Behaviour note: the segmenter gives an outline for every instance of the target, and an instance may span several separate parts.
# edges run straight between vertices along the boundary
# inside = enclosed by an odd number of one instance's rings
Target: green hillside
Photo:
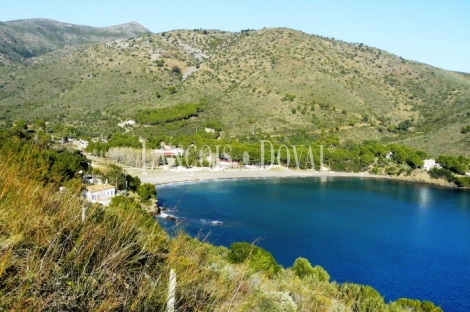
[[[0,67],[0,104],[3,122],[9,124],[18,119],[25,119],[31,124],[37,119],[45,119],[52,127],[56,124],[76,126],[86,135],[93,136],[128,131],[117,126],[118,121],[128,118],[136,118],[142,110],[154,110],[185,103],[206,103],[202,113],[187,119],[148,127],[137,126],[131,129],[135,135],[170,135],[191,134],[207,124],[216,122],[222,129],[222,136],[235,138],[250,136],[255,128],[255,136],[290,137],[302,132],[307,139],[321,134],[338,136],[342,142],[375,139],[388,143],[399,142],[427,151],[432,155],[447,154],[470,156],[470,133],[461,130],[470,124],[470,75],[447,71],[404,59],[381,50],[361,44],[353,44],[282,28],[275,28],[235,33],[211,30],[181,30],[124,40],[118,40],[73,50],[59,50],[35,59],[32,66],[11,65]]]

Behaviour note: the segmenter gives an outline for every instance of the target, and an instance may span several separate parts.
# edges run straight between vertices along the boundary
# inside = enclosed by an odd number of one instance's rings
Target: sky
[[[239,31],[243,29],[260,29],[264,27],[285,27],[353,43],[360,43],[381,49],[407,59],[429,64],[439,68],[470,73],[470,0],[407,0],[332,0],[328,1],[308,0],[272,1],[262,0],[240,0],[236,1],[218,0],[191,1],[183,0],[138,0],[132,1],[113,0],[0,0],[0,21],[34,18],[46,18],[70,23],[100,27],[110,26],[134,21],[139,23],[153,32],[160,32],[178,29],[216,29],[230,31]]]

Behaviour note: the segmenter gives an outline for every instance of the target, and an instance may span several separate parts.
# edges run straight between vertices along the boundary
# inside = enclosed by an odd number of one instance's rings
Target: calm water
[[[177,206],[173,214],[185,218],[183,225],[191,235],[210,232],[208,240],[214,244],[228,246],[235,241],[255,242],[272,253],[278,262],[285,267],[291,266],[297,257],[305,257],[314,265],[319,264],[328,271],[332,280],[370,285],[384,295],[386,302],[402,297],[433,301],[448,311],[470,311],[470,192],[402,182],[368,179],[320,178],[280,179],[223,181],[166,186],[159,186],[157,190],[160,203],[167,207]],[[214,226],[207,222],[215,220],[222,221],[223,225]],[[173,223],[166,223],[167,229]]]

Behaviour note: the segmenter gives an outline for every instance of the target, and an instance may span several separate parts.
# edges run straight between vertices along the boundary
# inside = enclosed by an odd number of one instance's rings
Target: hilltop
[[[216,30],[179,30],[128,39],[118,39],[70,50],[65,48],[30,59],[31,66],[12,65],[0,67],[0,105],[5,111],[3,122],[8,124],[21,117],[31,123],[40,117],[52,125],[65,124],[80,129],[83,135],[95,136],[102,133],[108,135],[123,131],[116,124],[121,120],[138,117],[138,112],[145,109],[154,110],[186,103],[204,103],[202,111],[198,115],[157,125],[131,128],[134,135],[189,135],[208,124],[215,124],[221,129],[223,137],[269,137],[305,142],[324,135],[338,136],[341,142],[375,139],[387,142],[400,142],[436,155],[441,153],[470,156],[470,135],[460,130],[470,124],[470,75],[448,71],[399,57],[382,50],[359,43],[348,43],[284,28],[265,28],[234,33]]]
[[[150,33],[147,29],[135,22],[114,26],[101,28],[64,23],[47,19],[27,19],[23,20],[17,20],[0,23],[0,57],[0,63],[9,63],[14,62],[27,63],[30,58],[48,53],[69,46],[98,43],[121,38],[127,38],[136,37]]]

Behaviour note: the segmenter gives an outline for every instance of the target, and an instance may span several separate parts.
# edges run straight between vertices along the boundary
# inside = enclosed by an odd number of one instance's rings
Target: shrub
[[[123,196],[116,196],[111,199],[111,201],[109,207],[113,208],[117,208],[126,210],[135,209],[141,209],[139,204],[136,202],[131,198]]]
[[[290,102],[294,101],[294,100],[296,97],[296,95],[287,93],[283,99],[281,100],[286,101],[290,101]]]
[[[319,266],[312,267],[308,260],[304,258],[300,257],[295,260],[295,261],[292,267],[293,272],[298,276],[301,278],[308,276],[313,276],[317,278],[319,282],[329,282],[330,278],[329,274],[321,267]]]
[[[176,91],[176,87],[174,86],[170,86],[169,85],[168,90],[170,93],[170,94],[174,94],[178,91]]]
[[[140,185],[137,190],[138,195],[140,196],[143,201],[146,201],[152,198],[156,198],[156,190],[154,185],[149,183],[145,183],[141,185]]]
[[[431,177],[435,179],[444,178],[451,182],[455,181],[455,178],[453,174],[450,170],[443,168],[437,168],[435,167],[428,171],[428,173]]]
[[[181,69],[177,66],[173,66],[172,68],[172,72],[177,74],[181,74]]]
[[[231,244],[230,249],[230,253],[228,257],[231,263],[242,263],[249,259],[249,266],[256,271],[260,271],[270,276],[277,273],[281,270],[281,266],[277,264],[277,263],[272,254],[265,250],[257,246],[244,242],[236,242]]]
[[[399,298],[399,299],[391,303],[390,305],[392,309],[391,310],[395,308],[401,310],[415,311],[426,312],[442,312],[441,308],[435,306],[432,302],[426,301],[422,301],[405,298]]]
[[[383,298],[376,290],[369,286],[366,286],[354,284],[344,283],[341,287],[341,291],[342,291],[346,300],[355,302],[354,303],[351,310],[356,311],[385,311],[385,303]]]
[[[470,177],[460,177],[456,179],[455,182],[459,187],[470,187]]]

